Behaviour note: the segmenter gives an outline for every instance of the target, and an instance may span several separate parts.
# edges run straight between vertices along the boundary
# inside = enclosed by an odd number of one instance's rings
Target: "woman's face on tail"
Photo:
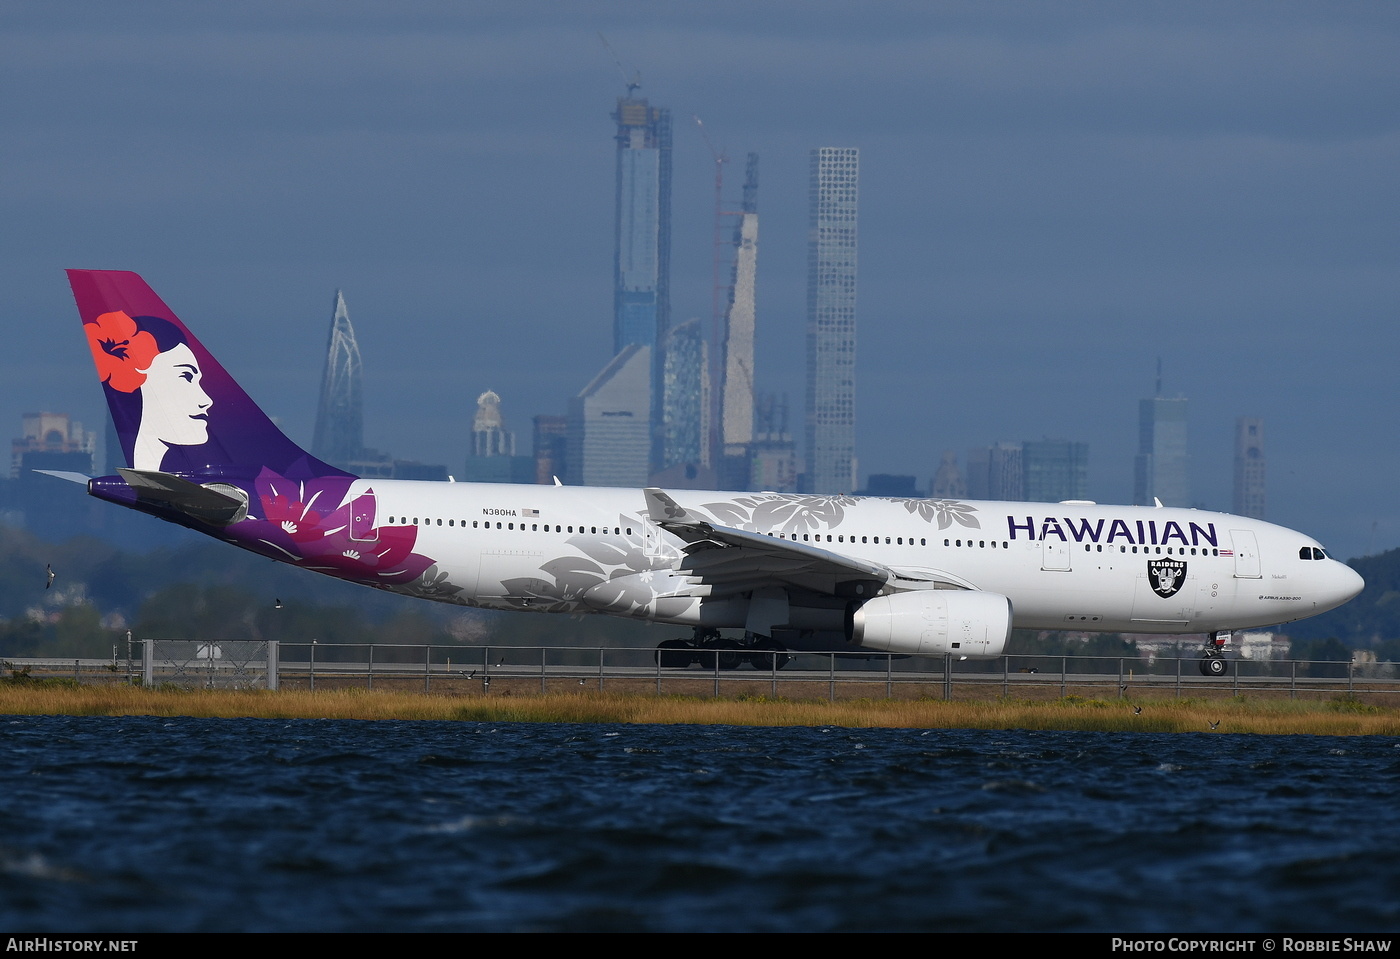
[[[199,445],[208,441],[208,411],[213,402],[201,386],[202,372],[194,355],[186,344],[179,344],[168,351],[158,354],[147,371],[147,379],[141,388],[143,405],[143,419],[155,419],[156,438],[170,445]]]

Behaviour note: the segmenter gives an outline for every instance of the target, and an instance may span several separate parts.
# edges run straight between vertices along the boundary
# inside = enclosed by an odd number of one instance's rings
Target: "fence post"
[[[1003,698],[1009,697],[1009,655],[1003,655]]]
[[[1297,668],[1297,661],[1290,661],[1291,665],[1290,699],[1296,699],[1297,687],[1296,688]]]
[[[952,658],[950,653],[945,653],[944,660],[943,669],[944,701],[951,701],[951,666]]]
[[[367,680],[367,688],[372,691],[373,687],[374,646],[371,642],[368,647]]]
[[[1061,699],[1067,698],[1067,656],[1062,656],[1062,671],[1061,694]]]
[[[1123,681],[1124,671],[1124,661],[1122,657],[1118,658],[1118,694],[1120,699],[1124,699],[1126,687]]]
[[[547,648],[543,646],[540,649],[540,691],[542,695],[546,692],[546,670]]]
[[[1354,691],[1353,686],[1354,669],[1355,663],[1353,661],[1348,663],[1348,680],[1347,691],[1348,697],[1352,696]]]
[[[777,668],[776,660],[778,653],[777,651],[770,651],[770,667],[771,695],[775,700],[777,697],[777,686],[776,682]]]
[[[892,654],[887,652],[887,669],[886,696],[887,700],[892,699]]]
[[[1182,660],[1180,654],[1180,649],[1178,645],[1176,661],[1176,698],[1181,699],[1181,683],[1182,673],[1181,666]]]
[[[280,649],[279,642],[271,639],[267,644],[266,678],[267,688],[271,691],[279,691],[279,663]]]
[[[829,654],[829,702],[834,704],[835,680],[834,671],[835,653],[833,652]]]
[[[154,639],[142,639],[142,663],[143,685],[147,688],[153,687],[154,683]]]
[[[424,684],[424,690],[425,694],[430,693],[431,663],[431,644],[425,644],[425,661]]]
[[[605,652],[604,647],[600,646],[598,652],[599,656],[598,669],[598,686],[600,694],[604,689],[604,658]]]
[[[310,691],[314,691],[315,687],[315,674],[314,670],[315,664],[315,656],[317,641],[313,638],[311,645],[309,663],[309,685]]]

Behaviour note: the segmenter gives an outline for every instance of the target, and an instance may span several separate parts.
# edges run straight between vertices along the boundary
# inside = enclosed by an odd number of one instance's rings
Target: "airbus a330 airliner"
[[[128,466],[113,476],[81,477],[91,495],[157,516],[280,561],[381,589],[443,602],[491,609],[608,614],[692,628],[692,637],[662,642],[656,655],[663,665],[683,666],[706,657],[721,666],[782,664],[789,650],[864,650],[986,658],[1000,656],[1013,627],[1207,635],[1202,672],[1221,675],[1230,631],[1298,620],[1339,606],[1362,590],[1362,578],[1303,534],[1260,521],[1190,509],[924,499],[400,481],[359,478],[310,456],[281,432],[140,277],[130,272],[71,270],[70,283]],[[744,640],[720,638],[720,629],[743,631]]]

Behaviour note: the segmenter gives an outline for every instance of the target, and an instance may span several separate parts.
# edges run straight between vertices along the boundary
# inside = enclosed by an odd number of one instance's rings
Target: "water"
[[[5,829],[0,834],[0,926],[14,932],[213,930],[761,930],[788,931],[979,930],[1360,932],[1393,930],[1400,921],[1400,742],[1395,739],[1021,732],[54,717],[0,717],[0,765]]]

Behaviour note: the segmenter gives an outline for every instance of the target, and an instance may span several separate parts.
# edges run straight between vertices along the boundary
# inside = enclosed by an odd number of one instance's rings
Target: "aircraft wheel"
[[[656,663],[663,668],[688,668],[695,659],[695,651],[686,640],[669,640],[659,643],[656,652]]]
[[[737,669],[747,657],[736,642],[724,640],[719,640],[715,645],[718,658],[718,667],[722,670],[730,670]]]
[[[1218,656],[1209,656],[1200,661],[1200,669],[1202,674],[1209,677],[1221,677],[1227,674],[1228,669],[1228,665],[1224,659]]]
[[[789,655],[778,650],[760,648],[748,652],[745,657],[750,666],[756,670],[765,671],[772,669],[783,669],[791,659]]]

